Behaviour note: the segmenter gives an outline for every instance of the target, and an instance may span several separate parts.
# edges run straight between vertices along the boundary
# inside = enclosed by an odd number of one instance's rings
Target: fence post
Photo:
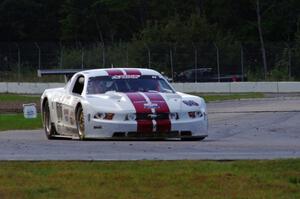
[[[20,76],[21,71],[20,66],[21,62],[20,64],[21,60],[21,57],[20,48],[18,44],[19,43],[15,43],[16,46],[18,51],[18,61],[17,65],[18,69],[18,75],[17,73],[18,78],[18,82],[20,82],[21,77]]]
[[[194,62],[195,66],[194,64],[195,70],[195,83],[197,83],[197,66],[198,58],[197,60],[198,57],[197,56],[198,54],[196,45],[193,43],[194,51]]]
[[[61,42],[60,43],[60,61],[59,66],[61,70],[63,66],[63,46]]]
[[[41,69],[41,50],[37,42],[35,42],[35,46],[37,47],[38,51],[38,68]]]
[[[289,45],[288,48],[288,73],[289,81],[291,79],[292,75],[291,69],[292,71],[291,66],[291,60],[292,62],[291,57],[291,49]]]
[[[151,68],[151,52],[149,47],[145,42],[145,46],[147,50],[148,60],[148,68]]]
[[[82,46],[81,51],[81,69],[85,68],[84,67],[84,49]]]
[[[214,45],[216,49],[217,57],[217,68],[218,78],[218,82],[220,82],[220,66],[219,53],[219,49],[216,43],[214,41]]]
[[[174,74],[173,63],[173,52],[171,47],[170,49],[170,53],[169,51],[170,55],[170,59],[171,71],[171,75],[172,81],[174,81],[174,77],[173,72]]]
[[[242,81],[244,81],[244,52],[242,43],[240,47],[241,53],[241,69]]]
[[[126,67],[129,67],[129,53],[128,48],[128,44],[126,41]]]
[[[105,56],[105,45],[103,41],[102,44],[102,68],[105,68],[106,61]]]

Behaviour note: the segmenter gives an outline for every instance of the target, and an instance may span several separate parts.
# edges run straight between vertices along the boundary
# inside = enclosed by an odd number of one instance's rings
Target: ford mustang
[[[132,68],[113,68],[109,69],[98,69],[82,71],[76,73],[71,71],[63,73],[66,75],[71,74],[70,78],[65,87],[61,88],[46,89],[41,97],[41,108],[43,124],[47,138],[50,139],[57,137],[66,137],[84,139],[135,139],[140,138],[144,139],[153,138],[179,138],[182,140],[203,140],[208,134],[208,123],[206,105],[204,100],[200,97],[174,91],[174,89],[162,75],[156,71],[150,69]]]

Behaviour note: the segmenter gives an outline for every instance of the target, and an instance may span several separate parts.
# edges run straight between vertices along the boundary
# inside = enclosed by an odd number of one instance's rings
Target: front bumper
[[[102,139],[107,138],[122,139],[126,138],[127,139],[132,139],[141,138],[139,139],[150,138],[190,138],[201,139],[205,138],[208,134],[208,123],[207,116],[200,118],[189,119],[183,120],[171,120],[171,127],[170,131],[166,132],[153,131],[151,132],[137,132],[137,121],[124,121],[102,120],[93,119],[86,123],[85,134],[86,132],[85,138],[98,139],[98,138]]]

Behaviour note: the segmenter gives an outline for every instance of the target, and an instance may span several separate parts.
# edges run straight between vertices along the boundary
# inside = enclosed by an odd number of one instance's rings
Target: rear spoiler
[[[72,78],[73,75],[78,72],[82,71],[82,69],[60,69],[58,70],[54,69],[50,69],[40,70],[40,68],[37,72],[38,77],[40,77],[50,75],[64,75],[66,80],[67,81]]]

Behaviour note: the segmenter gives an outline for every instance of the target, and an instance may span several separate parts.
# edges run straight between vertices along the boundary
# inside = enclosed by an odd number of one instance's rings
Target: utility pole
[[[256,3],[256,8],[257,20],[257,24],[259,36],[260,41],[261,45],[261,49],[263,62],[264,70],[264,77],[266,80],[267,76],[267,63],[266,52],[264,42],[262,30],[261,23],[260,5],[260,0],[257,0]]]
[[[129,67],[129,53],[128,50],[129,52],[128,47],[128,43],[126,43],[126,67]]]
[[[198,55],[197,57],[198,54],[196,45],[193,43],[194,49],[194,62],[195,66],[194,64],[195,72],[195,83],[197,83],[197,68],[198,62],[197,64],[198,60]]]
[[[38,51],[38,68],[41,69],[41,50],[37,42],[35,42],[35,46],[37,47]]]
[[[20,66],[21,68],[20,64],[21,66],[21,55],[20,48],[18,44],[19,43],[15,43],[15,44],[17,48],[18,54],[17,52],[18,56],[18,60],[17,64],[18,72],[18,82],[20,82],[21,76],[20,78],[21,72]]]
[[[151,52],[149,47],[145,42],[145,46],[147,50],[148,58],[148,68],[151,68]]]
[[[289,78],[290,80],[292,76],[292,72],[290,71],[292,71],[291,64],[291,50],[289,47]]]
[[[240,48],[241,52],[241,69],[242,81],[244,81],[244,53],[242,44]]]
[[[81,51],[81,69],[85,68],[84,67],[84,49],[82,46]]]
[[[216,47],[217,61],[217,68],[218,78],[218,82],[220,82],[220,64],[219,53],[219,49],[216,43],[214,43],[215,49]]]
[[[105,52],[105,45],[103,41],[102,44],[102,68],[105,68],[106,62],[105,55],[106,57]]]
[[[170,49],[170,53],[169,51],[170,55],[170,59],[171,71],[171,76],[173,82],[174,80],[174,75],[173,62],[173,52],[171,47]]]
[[[63,66],[63,46],[61,42],[60,43],[60,61],[59,66],[61,70]]]

